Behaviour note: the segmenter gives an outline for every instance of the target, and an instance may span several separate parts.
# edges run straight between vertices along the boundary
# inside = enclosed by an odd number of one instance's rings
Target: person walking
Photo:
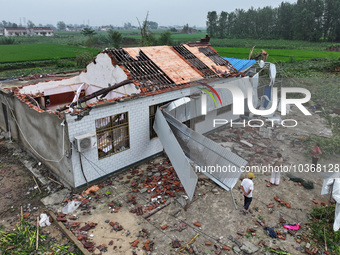
[[[247,176],[248,178],[243,179],[243,180],[241,183],[241,188],[243,192],[244,198],[244,202],[243,213],[246,214],[247,214],[247,212],[252,200],[252,193],[254,189],[254,184],[252,180],[255,177],[254,174],[255,173],[249,172]]]
[[[312,150],[312,161],[311,170],[314,170],[314,172],[317,166],[317,163],[319,158],[322,153],[322,152],[319,147],[320,146],[318,142],[314,143],[314,148]]]
[[[271,187],[269,186],[274,185],[278,186],[280,181],[281,165],[282,167],[283,160],[282,155],[281,153],[277,153],[277,157],[273,165],[273,169],[272,169],[270,182],[267,183],[267,187]]]

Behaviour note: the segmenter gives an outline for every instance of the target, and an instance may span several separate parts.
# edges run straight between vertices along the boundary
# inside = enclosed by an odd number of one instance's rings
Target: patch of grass
[[[96,49],[85,48],[81,47],[64,45],[50,44],[22,44],[20,45],[0,45],[0,63],[5,63],[21,61],[45,60],[52,59],[56,59],[73,58],[77,55],[83,52],[89,52],[95,56],[99,51]]]
[[[36,247],[37,230],[36,226],[26,221],[22,220],[16,225],[16,228],[10,232],[6,232],[0,231],[0,254],[16,254],[25,255],[35,251]],[[48,243],[42,242],[48,238],[48,236],[43,234],[39,234],[39,254],[47,254],[56,255],[63,254],[78,255],[82,254],[78,249],[71,249],[75,252],[69,252],[70,245],[61,246],[52,241]]]
[[[309,214],[314,219],[311,228],[314,236],[318,241],[320,245],[324,246],[326,240],[328,250],[331,254],[335,254],[340,255],[340,231],[333,232],[333,226],[335,209],[335,205],[331,205],[328,207],[317,207],[313,208]]]
[[[48,67],[42,68],[44,67],[40,67],[38,68],[32,68],[15,70],[0,72],[0,79],[5,79],[18,77],[30,75],[35,74],[48,74],[60,72],[75,71],[76,71],[80,68],[70,67],[61,67],[63,68],[57,67]]]
[[[280,61],[287,62],[291,62],[292,56],[294,57],[294,61],[298,61],[316,58],[321,58],[340,59],[340,52],[319,51],[305,50],[299,50],[277,49],[265,49],[269,55],[268,61],[274,63]],[[244,59],[248,59],[251,49],[247,48],[220,47],[215,47],[219,54],[224,57],[232,57]]]
[[[219,39],[213,38],[209,41],[213,47],[229,47],[248,48],[248,54],[255,45],[255,49],[259,51],[262,49],[283,49],[292,50],[290,49],[301,50],[325,51],[329,47],[335,45],[330,42],[310,42],[304,41],[282,40],[268,40],[246,39],[234,39],[230,38],[224,39]],[[206,35],[204,34],[203,38]]]

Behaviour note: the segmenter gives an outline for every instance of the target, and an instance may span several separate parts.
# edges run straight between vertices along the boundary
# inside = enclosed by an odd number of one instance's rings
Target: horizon
[[[133,0],[126,1],[122,4],[117,5],[118,1],[103,0],[100,4],[94,6],[92,1],[88,0],[78,1],[80,0],[69,1],[61,0],[57,2],[50,2],[39,0],[28,1],[20,0],[14,0],[9,2],[1,0],[2,6],[2,14],[1,21],[5,21],[15,23],[19,26],[26,26],[29,20],[33,22],[37,27],[40,23],[44,26],[50,24],[56,27],[58,21],[63,21],[67,25],[85,25],[95,27],[110,25],[117,27],[123,27],[125,23],[130,22],[132,26],[138,26],[137,17],[142,23],[149,11],[148,21],[157,22],[159,26],[166,26],[171,27],[176,26],[182,26],[188,23],[190,27],[206,28],[207,13],[215,10],[218,14],[222,11],[231,12],[237,9],[262,8],[266,6],[278,7],[282,0],[264,1],[256,2],[248,0],[241,0],[228,6],[228,1],[216,0],[212,0],[209,5],[203,4],[207,2],[190,1],[182,2],[178,0],[174,0],[170,3],[166,3],[153,0],[149,0],[143,3],[139,1]],[[288,2],[292,3],[297,1],[289,0]],[[78,9],[78,13],[73,11]],[[129,10],[125,11],[128,6]],[[50,12],[51,8],[54,12]]]

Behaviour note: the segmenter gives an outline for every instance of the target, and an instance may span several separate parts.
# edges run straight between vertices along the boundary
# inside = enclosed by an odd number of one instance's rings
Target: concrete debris
[[[276,135],[276,139],[280,141],[283,141],[284,139],[284,134],[280,133]]]
[[[234,246],[233,249],[234,253],[238,255],[241,254],[242,251],[241,250],[238,246]]]
[[[176,200],[184,209],[186,207],[187,203],[187,202],[183,197],[180,197],[176,198]]]
[[[332,138],[332,130],[330,129],[326,129],[326,128],[320,131],[319,132],[319,136],[328,138]]]
[[[244,253],[249,254],[253,254],[257,252],[259,248],[257,248],[259,247],[253,244],[248,241],[244,241],[242,246],[240,248]]]
[[[244,140],[240,140],[241,143],[247,145],[249,147],[253,147],[253,144],[250,143]]]

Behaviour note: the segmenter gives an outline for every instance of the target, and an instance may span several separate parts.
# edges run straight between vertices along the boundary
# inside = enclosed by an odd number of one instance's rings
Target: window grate
[[[97,140],[98,150],[98,158],[101,159],[112,155],[121,152],[130,148],[129,129],[128,112],[123,113],[107,117],[95,120]]]

